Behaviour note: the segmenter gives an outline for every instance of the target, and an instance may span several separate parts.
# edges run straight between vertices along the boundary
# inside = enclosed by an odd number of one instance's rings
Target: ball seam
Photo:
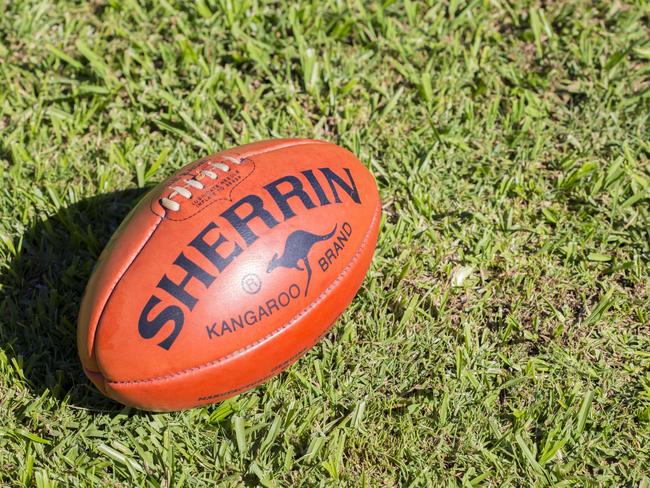
[[[225,200],[232,201],[231,195],[235,189],[241,185],[255,173],[257,166],[255,162],[252,158],[273,152],[289,148],[293,148],[304,145],[334,145],[328,141],[312,140],[303,140],[290,145],[280,145],[275,147],[269,148],[250,154],[244,155],[237,155],[244,159],[251,159],[255,166],[249,175],[248,175],[235,185],[229,189],[228,196],[221,198],[216,198],[211,201],[199,209],[187,216],[182,218],[173,218],[165,208],[161,216],[153,206],[161,195],[152,200],[150,204],[150,208],[153,213],[162,217],[166,220],[173,222],[182,222],[194,217],[217,202]],[[221,152],[233,151],[237,148],[232,148]],[[193,168],[195,170],[201,166],[206,166],[203,164]],[[206,160],[210,158],[215,155],[211,155],[206,158]]]
[[[156,231],[160,226],[164,219],[158,216],[158,219],[149,230],[141,246],[137,251],[122,273],[117,276],[111,287],[98,318],[94,333],[92,337],[92,342],[89,346],[90,353],[90,357],[95,359],[96,364],[97,360],[95,352],[95,345],[97,337],[102,321],[105,312],[116,288],[125,276],[137,258],[139,256],[153,236]],[[93,373],[104,376],[102,372],[89,370]]]

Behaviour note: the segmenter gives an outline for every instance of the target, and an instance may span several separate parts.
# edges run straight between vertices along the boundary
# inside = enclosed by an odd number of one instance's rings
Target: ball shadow
[[[102,396],[83,373],[76,347],[76,323],[81,297],[99,255],[112,234],[147,189],[134,189],[109,193],[86,199],[61,209],[55,214],[43,220],[35,221],[19,240],[13,243],[16,249],[14,256],[0,274],[0,315],[3,319],[0,328],[0,345],[10,359],[14,358],[22,368],[26,382],[35,395],[41,395],[47,388],[58,400],[65,400],[70,404],[94,410],[122,410],[120,405]]]

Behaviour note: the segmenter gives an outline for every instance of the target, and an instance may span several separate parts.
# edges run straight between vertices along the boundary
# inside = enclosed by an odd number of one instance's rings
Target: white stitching
[[[183,186],[174,186],[169,188],[173,191],[168,197],[164,197],[160,199],[160,202],[163,207],[171,211],[176,212],[180,209],[180,203],[172,200],[176,195],[180,195],[187,199],[192,199],[192,194]],[[230,169],[228,165],[222,162],[209,162],[209,166],[227,173]],[[194,178],[184,180],[185,184],[200,190],[205,186]],[[213,180],[218,177],[217,173],[206,169],[204,169],[199,171],[198,175],[206,176]],[[233,164],[240,164],[241,160],[228,156],[221,156],[221,159],[229,161]]]
[[[231,162],[232,163],[237,165],[241,163],[241,160],[228,156],[224,156],[226,155],[222,156],[222,159],[224,159]]]
[[[332,144],[324,141],[308,140],[304,140],[298,143],[291,143],[287,145],[283,145],[278,147],[274,147],[258,152],[249,155],[249,157],[264,154],[270,151],[285,149],[287,148],[310,144]],[[178,193],[172,190],[171,194],[166,197],[161,198],[159,202],[163,208],[173,212],[180,210],[180,204],[172,200]],[[207,169],[201,169],[194,178],[199,178],[202,176],[206,176],[212,180],[217,179],[218,175],[214,172]],[[242,158],[238,159],[227,155],[221,155],[220,159],[225,160],[238,165],[242,163],[246,158]],[[224,172],[228,171],[229,167],[222,163],[207,163],[211,166],[219,168],[220,166],[225,167]]]
[[[221,170],[225,172],[227,172],[230,170],[229,166],[223,163],[219,162],[212,162],[214,163],[210,163],[210,166]]]
[[[374,214],[364,238],[350,262],[341,272],[333,282],[312,302],[290,320],[265,336],[250,344],[213,361],[176,372],[141,380],[115,381],[106,378],[106,384],[121,385],[127,385],[158,382],[172,379],[178,376],[184,376],[203,369],[209,368],[233,358],[248,350],[262,343],[290,327],[303,316],[317,306],[320,302],[326,298],[329,294],[340,282],[349,271],[367,244],[370,234],[380,213],[380,203],[378,203],[375,209]]]
[[[175,191],[183,197],[187,199],[191,199],[192,197],[192,193],[184,187],[178,186],[174,186],[173,189]]]
[[[188,185],[200,190],[201,190],[205,187],[204,186],[200,181],[191,178],[183,181]]]
[[[168,198],[162,198],[161,201],[161,205],[167,209],[175,212],[179,210],[180,208],[180,204]]]

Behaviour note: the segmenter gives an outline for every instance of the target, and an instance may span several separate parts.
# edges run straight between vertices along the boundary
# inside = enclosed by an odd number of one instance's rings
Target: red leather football
[[[78,351],[86,374],[105,395],[125,404],[148,410],[171,411],[216,402],[245,391],[284,370],[318,341],[353,299],[368,269],[376,243],[381,212],[377,186],[371,174],[349,151],[328,142],[300,139],[283,139],[260,142],[230,149],[191,163],[147,194],[119,227],[100,257],[82,300],[78,325]]]

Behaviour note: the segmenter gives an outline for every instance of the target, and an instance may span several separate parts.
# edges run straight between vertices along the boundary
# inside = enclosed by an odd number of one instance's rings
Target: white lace
[[[180,203],[172,199],[178,195],[188,200],[192,198],[192,192],[186,187],[190,187],[199,190],[204,189],[204,184],[199,181],[202,176],[214,180],[218,178],[218,173],[209,169],[201,169],[197,175],[191,178],[183,180],[184,186],[175,185],[170,187],[172,191],[168,197],[161,198],[160,203],[166,209],[173,212],[180,210]],[[223,162],[210,162],[209,167],[225,172],[229,171],[230,167]],[[241,164],[241,160],[228,156],[222,156],[221,159],[237,165]]]

